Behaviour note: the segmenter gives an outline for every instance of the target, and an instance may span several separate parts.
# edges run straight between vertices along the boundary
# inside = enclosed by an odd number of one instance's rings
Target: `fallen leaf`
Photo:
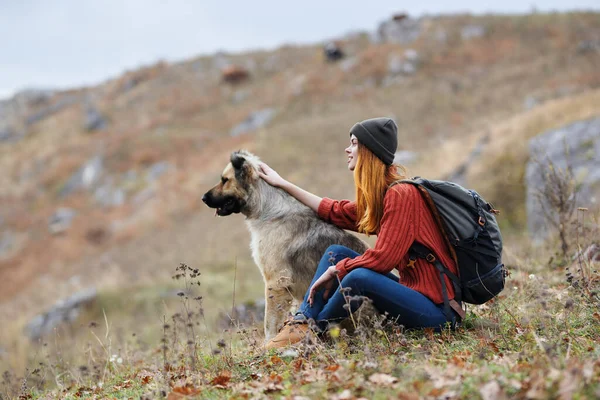
[[[435,388],[431,390],[428,395],[437,398],[441,396],[446,390],[443,388]]]
[[[177,386],[172,389],[172,392],[178,394],[186,396],[190,396],[198,394],[202,391],[200,390],[202,389],[196,388],[190,384],[186,384],[185,386]]]
[[[281,376],[274,372],[271,372],[269,379],[272,382],[270,383],[279,384],[283,381],[283,378]]]
[[[278,364],[282,364],[283,362],[283,361],[280,357],[276,356],[272,356],[270,360],[272,364],[276,365]]]
[[[372,374],[369,378],[369,381],[376,384],[389,385],[396,383],[398,379],[390,375],[381,373],[374,373],[376,374]]]
[[[337,371],[340,367],[341,366],[337,364],[333,364],[328,366],[325,368],[326,371],[333,372]]]
[[[483,400],[497,400],[499,397],[501,393],[501,388],[497,381],[490,381],[481,387],[479,391],[481,395]]]
[[[346,389],[339,394],[334,395],[329,398],[332,400],[351,400],[355,398],[352,393],[349,389]]]
[[[221,371],[219,375],[212,379],[210,382],[211,385],[221,388],[226,388],[231,378],[231,372],[229,371]]]

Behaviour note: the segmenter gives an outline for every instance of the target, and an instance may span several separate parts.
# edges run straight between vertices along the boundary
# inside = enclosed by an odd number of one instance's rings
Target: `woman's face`
[[[348,170],[353,171],[354,171],[355,168],[357,163],[358,155],[358,142],[357,138],[353,135],[351,135],[350,140],[350,146],[348,146],[345,150],[346,153],[348,157]]]

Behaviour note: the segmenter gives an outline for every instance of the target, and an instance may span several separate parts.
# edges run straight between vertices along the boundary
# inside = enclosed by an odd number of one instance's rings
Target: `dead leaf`
[[[374,373],[376,374],[372,374],[369,378],[369,381],[376,384],[388,385],[392,385],[398,381],[398,379],[390,375],[381,373]]]
[[[573,398],[574,393],[580,386],[582,375],[582,371],[577,368],[571,368],[570,370],[564,371],[562,379],[559,385],[559,400],[569,400]]]
[[[328,366],[325,368],[326,371],[333,372],[337,371],[340,367],[341,366],[337,364],[333,364]]]
[[[272,356],[270,360],[272,364],[276,365],[278,364],[282,364],[283,362],[283,361],[280,357],[276,356]]]
[[[442,388],[435,388],[431,390],[428,395],[436,398],[440,397],[444,392],[445,394],[446,389]]]
[[[497,381],[490,381],[481,387],[479,390],[483,400],[496,400],[500,398],[504,398],[501,388]]]
[[[283,378],[281,376],[274,372],[271,372],[269,379],[272,382],[270,383],[279,384],[283,381]]]
[[[231,378],[231,372],[229,371],[221,371],[220,374],[211,380],[210,383],[212,385],[219,388],[226,388]]]
[[[196,388],[190,384],[186,384],[185,386],[177,386],[172,389],[172,392],[178,394],[186,396],[192,396],[200,393],[202,389]]]
[[[153,379],[152,376],[148,375],[144,376],[143,376],[141,381],[142,383],[142,385],[146,385],[150,383],[152,380]]]

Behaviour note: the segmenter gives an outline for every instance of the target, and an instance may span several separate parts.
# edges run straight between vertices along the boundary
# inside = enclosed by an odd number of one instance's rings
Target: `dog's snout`
[[[203,195],[202,200],[206,205],[208,201],[208,193],[207,193]]]

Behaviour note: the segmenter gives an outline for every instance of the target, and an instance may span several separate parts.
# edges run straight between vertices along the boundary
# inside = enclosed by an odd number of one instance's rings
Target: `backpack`
[[[414,262],[415,257],[423,258],[435,265],[440,273],[446,315],[450,318],[452,308],[464,319],[464,310],[458,305],[461,301],[473,304],[483,304],[496,296],[503,290],[507,273],[501,260],[502,250],[502,237],[495,216],[498,212],[475,191],[466,189],[459,185],[451,182],[425,179],[418,177],[394,182],[391,186],[401,183],[408,183],[417,187],[433,215],[446,241],[451,254],[457,265],[458,277],[441,263],[430,250],[420,243],[414,242],[409,251],[409,259]],[[448,276],[454,287],[456,302],[449,301],[443,273]]]

